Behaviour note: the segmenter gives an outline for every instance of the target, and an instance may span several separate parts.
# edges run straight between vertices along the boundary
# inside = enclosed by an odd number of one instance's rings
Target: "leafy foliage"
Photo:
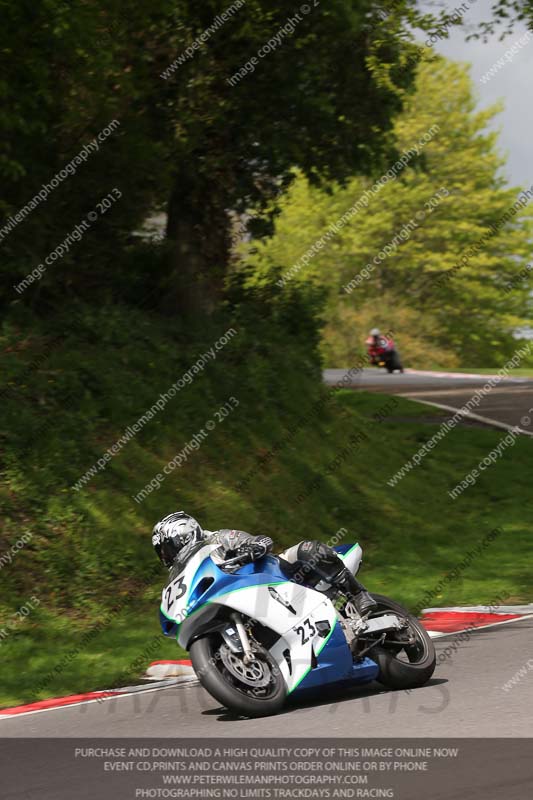
[[[292,0],[247,0],[221,25],[211,31],[215,19],[227,9],[227,0],[153,2],[146,6],[97,0],[73,5],[62,0],[7,5],[0,36],[4,73],[0,89],[6,110],[0,114],[0,175],[4,189],[0,212],[7,219],[30,201],[36,193],[112,120],[120,121],[119,129],[71,176],[3,240],[3,304],[29,303],[42,310],[66,297],[107,301],[127,298],[129,282],[137,288],[136,297],[158,289],[157,304],[169,310],[214,307],[229,258],[229,213],[264,207],[291,181],[295,165],[312,181],[343,179],[356,170],[364,172],[385,161],[393,148],[392,121],[413,78],[412,45],[406,26],[425,21],[414,10],[412,0],[399,0],[383,19],[372,0],[314,1],[296,13]],[[11,286],[38,265],[114,186],[122,192],[122,198],[92,230],[19,299]],[[169,209],[168,246],[141,264],[129,253],[136,240],[131,237],[150,211]],[[228,80],[283,28],[287,30],[259,63],[254,73],[232,86]],[[191,57],[183,56],[194,43]]]
[[[417,364],[426,364],[428,341],[430,345],[430,361],[442,354],[440,366],[453,366],[458,362],[496,364],[514,348],[512,332],[529,317],[531,280],[526,269],[524,280],[516,279],[532,256],[532,228],[528,197],[515,207],[520,188],[507,188],[499,171],[504,161],[497,150],[497,135],[486,131],[498,108],[476,112],[467,67],[441,60],[420,66],[416,92],[407,99],[405,108],[394,126],[399,149],[408,151],[435,124],[439,131],[397,178],[386,183],[333,239],[298,270],[291,269],[320,236],[362,197],[372,180],[356,177],[344,187],[338,185],[326,194],[300,176],[285,198],[274,239],[255,244],[255,282],[264,283],[288,274],[290,284],[324,286],[330,294],[326,314],[325,351],[330,363],[346,363],[358,343],[349,345],[349,333],[342,328],[353,323],[353,337],[363,333],[357,317],[366,325],[370,319],[382,329],[393,329],[408,342],[424,340],[424,347],[408,347]],[[367,276],[350,292],[344,288],[370,264]],[[433,210],[427,202],[437,197]],[[404,228],[405,238],[397,238]],[[388,247],[386,255],[377,255]]]

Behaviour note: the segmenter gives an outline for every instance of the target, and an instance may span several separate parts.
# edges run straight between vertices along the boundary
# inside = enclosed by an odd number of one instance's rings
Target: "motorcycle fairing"
[[[289,583],[288,579],[281,571],[278,560],[271,556],[264,557],[260,562],[254,562],[241,567],[235,574],[221,570],[209,556],[216,546],[208,544],[193,556],[180,573],[170,579],[163,591],[160,612],[160,617],[163,633],[168,636],[177,636],[179,643],[186,647],[188,643],[182,629],[189,629],[190,617],[207,608],[208,604],[212,604],[220,597],[256,586],[275,586]]]
[[[160,614],[163,633],[176,637],[180,645],[187,649],[196,631],[214,617],[221,605],[252,617],[280,636],[270,651],[278,664],[286,683],[288,692],[351,679],[371,680],[377,673],[378,667],[368,659],[355,666],[344,634],[337,621],[337,613],[331,601],[320,592],[286,579],[275,556],[266,556],[256,562],[244,565],[235,573],[228,573],[220,569],[209,556],[216,546],[208,544],[191,558],[182,572],[172,578],[163,590]],[[355,545],[343,554],[357,560],[360,556]]]
[[[337,554],[343,561],[346,568],[354,575],[358,572],[362,559],[362,547],[357,543],[353,544],[341,545],[333,547]]]

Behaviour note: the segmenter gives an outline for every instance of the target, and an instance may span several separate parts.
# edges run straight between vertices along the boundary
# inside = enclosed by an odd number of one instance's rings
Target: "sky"
[[[449,13],[462,6],[469,6],[462,16],[464,25],[451,26],[449,39],[439,40],[435,45],[435,50],[449,59],[471,63],[471,74],[480,109],[502,99],[506,108],[495,120],[491,127],[500,130],[499,150],[507,156],[507,166],[502,170],[510,185],[530,187],[533,183],[533,105],[532,101],[533,79],[533,33],[522,47],[517,47],[516,53],[486,83],[479,80],[528,31],[524,22],[517,22],[512,34],[499,42],[499,31],[485,43],[481,40],[466,41],[466,36],[482,21],[492,20],[491,0],[456,0],[455,5],[449,0],[445,0],[445,7]]]

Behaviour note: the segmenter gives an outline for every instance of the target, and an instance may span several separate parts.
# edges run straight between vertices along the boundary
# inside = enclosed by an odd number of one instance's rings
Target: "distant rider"
[[[379,366],[385,365],[389,373],[397,369],[403,373],[404,370],[399,353],[396,349],[394,341],[389,334],[383,335],[379,328],[372,328],[366,340],[367,351],[371,364]]]
[[[389,345],[390,340],[385,336],[382,335],[379,328],[373,328],[370,332],[367,341],[368,348],[370,353],[371,350],[378,354],[384,351]]]
[[[215,563],[221,563],[226,560],[248,552],[253,561],[271,552],[273,547],[273,540],[267,536],[254,536],[241,530],[223,529],[214,532],[204,530],[194,518],[181,510],[165,517],[155,525],[152,534],[152,543],[161,562],[170,569],[177,563],[182,568],[193,555],[207,542],[219,545],[211,554]],[[354,604],[361,615],[369,613],[376,605],[375,601],[346,567],[333,548],[319,541],[303,541],[282,552],[278,558],[281,567],[288,577],[303,576],[305,583],[313,587],[324,581],[345,594]]]

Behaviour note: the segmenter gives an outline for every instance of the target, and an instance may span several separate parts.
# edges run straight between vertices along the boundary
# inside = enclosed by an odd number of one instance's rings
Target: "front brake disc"
[[[263,688],[269,685],[271,678],[271,672],[268,663],[256,658],[251,662],[247,664],[244,662],[242,654],[233,653],[227,645],[223,644],[220,648],[220,657],[224,665],[231,675],[243,683],[253,688]]]

